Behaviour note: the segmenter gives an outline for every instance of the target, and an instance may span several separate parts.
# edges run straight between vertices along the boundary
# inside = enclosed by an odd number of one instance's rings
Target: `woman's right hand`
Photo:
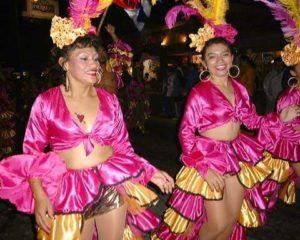
[[[207,171],[206,176],[204,178],[208,184],[211,190],[214,191],[212,190],[220,191],[224,189],[225,185],[224,176],[223,176],[217,172],[209,168]]]
[[[52,205],[49,199],[45,194],[41,194],[41,196],[36,197],[35,200],[35,217],[37,225],[41,228],[48,233],[50,233],[51,229],[51,222],[54,218],[54,213]]]
[[[29,181],[30,186],[33,194],[35,206],[35,217],[37,225],[41,228],[48,233],[50,233],[51,227],[51,222],[54,218],[54,213],[52,205],[47,195],[44,191],[42,185],[41,180],[34,178],[30,178]]]

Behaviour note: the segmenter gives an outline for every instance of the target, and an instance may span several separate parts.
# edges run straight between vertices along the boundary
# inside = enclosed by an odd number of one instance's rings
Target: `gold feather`
[[[201,1],[202,0],[190,0],[186,2],[186,4],[193,8],[197,9],[201,16],[202,16],[206,19],[210,19],[211,17],[211,13],[210,9],[206,8]]]
[[[287,9],[294,20],[296,24],[297,28],[297,30],[300,30],[300,8],[298,0],[278,0],[281,5],[282,5],[287,8]]]
[[[228,0],[214,0],[212,6],[213,11],[213,15],[214,23],[218,25],[226,23],[225,17],[226,13],[229,8],[229,5]]]

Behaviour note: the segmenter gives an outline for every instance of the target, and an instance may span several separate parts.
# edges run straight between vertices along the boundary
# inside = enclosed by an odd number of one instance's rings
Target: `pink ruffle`
[[[177,234],[173,233],[167,225],[162,225],[159,231],[159,233],[157,233],[157,237],[162,240],[188,240],[197,239],[200,227],[204,222],[205,221],[201,218],[199,218],[192,229],[189,235]]]
[[[262,134],[261,132],[258,136],[258,140],[262,142],[267,150],[273,155],[273,157],[285,160],[296,162],[300,162],[300,132],[295,130],[293,126],[289,124],[284,124],[280,131],[280,134],[277,134],[277,129],[265,129],[260,131],[269,132],[266,134]]]
[[[235,174],[240,171],[239,161],[255,164],[261,160],[263,156],[263,148],[256,140],[251,137],[244,134],[240,134],[236,139],[230,142],[228,141],[220,141],[207,138],[202,136],[197,138],[196,143],[194,149],[198,150],[189,155],[182,154],[181,159],[183,163],[187,166],[191,167],[195,167],[202,176],[205,176],[207,168],[211,168],[220,173],[221,174],[228,173]]]
[[[13,203],[19,211],[27,213],[34,213],[34,204],[32,192],[28,180],[32,177],[42,179],[42,185],[51,202],[54,202],[56,196],[57,190],[60,186],[61,181],[63,174],[67,172],[67,170],[61,159],[55,153],[49,153],[47,154],[41,153],[38,155],[29,155],[25,154],[13,156],[2,160],[0,164],[0,198],[6,199]]]
[[[147,181],[143,179],[145,170],[141,168],[141,165],[132,159],[129,159],[128,156],[123,155],[119,154],[115,154],[115,155],[111,157],[106,161],[98,166],[97,169],[101,178],[101,182],[105,185],[110,185],[110,186],[118,184],[123,182],[132,178],[138,178],[140,183],[141,182]],[[146,174],[150,174],[152,173],[148,173]]]
[[[201,217],[204,213],[205,212],[204,205],[203,197],[198,195],[194,195],[180,190],[180,189],[176,188],[173,192],[171,197],[169,201],[170,206],[177,212],[178,212],[185,218],[190,220],[194,222],[195,221]]]
[[[145,211],[139,214],[131,214],[129,211],[127,214],[127,222],[131,228],[136,229],[136,231],[143,232],[147,232],[155,230],[158,226],[160,221],[154,213],[147,209]],[[137,235],[141,235],[140,233],[136,234]]]

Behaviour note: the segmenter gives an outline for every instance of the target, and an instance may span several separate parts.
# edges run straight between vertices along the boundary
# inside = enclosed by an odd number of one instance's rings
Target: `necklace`
[[[86,117],[82,114],[75,113],[76,116],[80,123],[84,123],[85,124],[84,118]]]

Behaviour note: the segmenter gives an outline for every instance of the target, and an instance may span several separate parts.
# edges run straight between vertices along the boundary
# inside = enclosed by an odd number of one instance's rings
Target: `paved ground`
[[[155,165],[175,176],[180,167],[180,164],[178,158],[180,150],[176,139],[177,137],[177,124],[176,120],[169,120],[158,118],[154,118],[148,123],[147,127],[148,133],[143,135],[131,130],[131,138],[137,152],[141,155],[148,159]],[[249,230],[249,240],[300,240],[300,201],[297,203],[291,206],[284,205],[280,203],[277,210],[274,213],[270,214],[268,223],[265,227],[255,230]],[[3,201],[0,201],[0,240],[30,240],[34,239],[34,228],[33,219],[29,216],[20,214],[10,205]],[[168,196],[164,195],[160,195],[161,200],[154,209],[154,211],[161,215],[165,207]]]

